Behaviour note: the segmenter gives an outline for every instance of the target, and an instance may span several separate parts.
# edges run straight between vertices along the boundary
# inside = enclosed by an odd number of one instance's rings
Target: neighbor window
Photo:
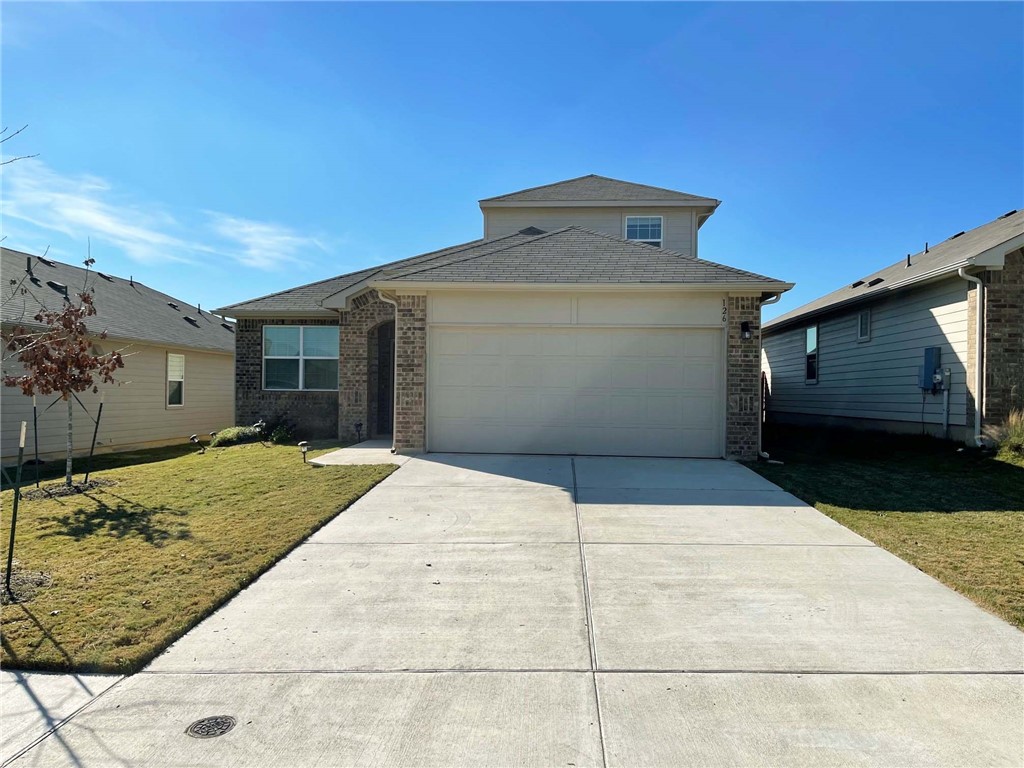
[[[184,400],[185,355],[167,353],[167,383],[166,400],[167,406],[183,406]]]
[[[857,341],[866,341],[871,339],[871,311],[869,309],[860,312],[858,316],[858,324]]]
[[[626,239],[637,241],[661,247],[662,243],[662,216],[627,216],[626,221]]]
[[[264,368],[264,390],[338,390],[339,330],[334,326],[264,326],[264,343],[263,358]]]
[[[811,326],[805,330],[805,382],[810,384],[817,383],[818,379],[818,326]]]

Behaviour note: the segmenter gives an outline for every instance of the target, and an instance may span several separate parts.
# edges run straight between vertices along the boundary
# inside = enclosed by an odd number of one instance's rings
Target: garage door
[[[458,327],[430,326],[428,356],[428,450],[458,452],[710,457],[722,456],[722,333],[720,329],[642,328],[572,328]]]

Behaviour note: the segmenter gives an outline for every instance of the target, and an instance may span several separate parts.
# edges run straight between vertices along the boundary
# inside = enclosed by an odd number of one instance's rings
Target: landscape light
[[[309,445],[307,441],[302,441],[298,443],[298,448],[299,446],[303,459],[303,463],[306,463],[306,455],[309,449]]]

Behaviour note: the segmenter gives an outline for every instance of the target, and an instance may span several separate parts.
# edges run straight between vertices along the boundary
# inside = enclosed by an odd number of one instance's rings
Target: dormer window
[[[645,243],[658,247],[662,246],[662,238],[663,218],[659,216],[626,216],[626,239]]]

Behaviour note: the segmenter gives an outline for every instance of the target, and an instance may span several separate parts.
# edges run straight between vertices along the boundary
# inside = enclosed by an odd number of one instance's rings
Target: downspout
[[[393,367],[392,378],[394,383],[393,390],[392,419],[393,445],[390,451],[394,455],[396,452],[394,442],[395,425],[397,414],[397,352],[398,348],[397,339],[397,332],[398,308],[396,300],[388,296],[383,291],[377,290],[378,295],[381,300],[395,307],[395,322],[396,328],[395,337]]]
[[[770,455],[763,450],[762,441],[762,434],[764,405],[762,402],[759,407],[758,418],[758,426],[757,449],[758,457],[767,461],[770,461]],[[774,304],[781,300],[782,293],[779,293],[768,299],[761,302],[761,309],[766,305]],[[762,331],[760,326],[764,324],[762,320],[759,324],[759,342],[761,338]],[[759,375],[759,387],[761,387],[761,378]],[[759,355],[759,363],[760,361],[760,353]]]
[[[984,284],[980,278],[966,274],[965,267],[959,267],[958,274],[962,279],[976,284],[977,288],[975,327],[975,404],[974,427],[974,440],[977,447],[984,447],[982,436],[982,412],[984,377],[983,355],[982,357],[984,338],[984,301],[985,297]]]

